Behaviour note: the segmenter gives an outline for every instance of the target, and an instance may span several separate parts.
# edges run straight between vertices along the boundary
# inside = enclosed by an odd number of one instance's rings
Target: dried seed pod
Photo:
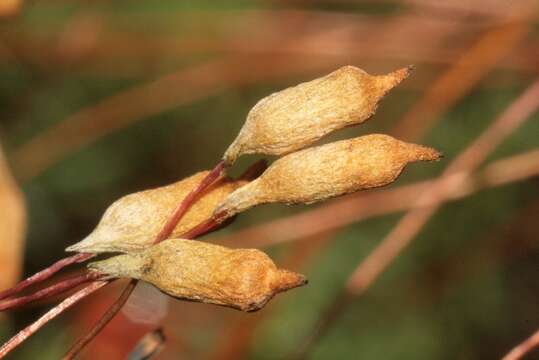
[[[254,311],[260,309],[277,293],[306,284],[305,276],[290,271],[279,269],[265,253],[255,249],[231,249],[216,245],[193,240],[177,239],[169,239],[138,253],[120,255],[101,261],[89,264],[91,270],[114,277],[129,277],[149,282],[164,292],[178,298],[226,306],[245,311]]]
[[[280,155],[292,152],[305,147],[329,133],[342,128],[360,123],[372,116],[381,98],[410,74],[411,67],[401,69],[386,75],[373,76],[354,66],[345,66],[324,77],[289,88],[271,95],[259,101],[250,111],[240,133],[224,154],[223,160],[230,166],[241,154],[258,153]]]
[[[387,135],[373,134],[352,139],[335,142],[321,146],[310,148],[290,154],[275,161],[259,178],[230,194],[215,211],[215,217],[221,219],[234,215],[254,206],[266,203],[308,204],[360,190],[382,186],[393,182],[409,162],[438,160],[441,154],[434,149],[400,141]]]
[[[112,252],[130,252],[139,251],[151,245],[173,211],[189,193],[193,189],[197,186],[208,173],[208,171],[203,171],[183,180],[170,185],[128,195],[114,202],[106,211],[95,230],[83,240],[67,248],[67,251],[73,251],[93,253]],[[175,228],[171,236],[176,238],[201,222],[209,218],[217,205],[229,194],[240,186],[245,185],[247,181],[232,181],[228,179],[224,179],[213,185],[187,212]]]

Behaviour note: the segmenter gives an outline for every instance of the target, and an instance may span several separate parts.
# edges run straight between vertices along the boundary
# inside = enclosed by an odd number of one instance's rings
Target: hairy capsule
[[[434,149],[400,141],[388,135],[374,134],[341,141],[307,149],[284,156],[273,163],[259,178],[230,194],[216,210],[214,217],[222,219],[234,215],[257,205],[268,203],[308,204],[360,190],[383,186],[394,181],[408,163],[418,161],[428,161],[440,159],[441,154]]]
[[[354,66],[345,66],[325,76],[275,93],[259,101],[250,111],[240,133],[224,154],[223,160],[230,166],[242,154],[258,153],[280,155],[296,151],[309,145],[330,132],[349,126],[361,123],[373,115],[381,98],[410,74],[411,67],[401,69],[386,75],[373,76]]]
[[[93,232],[83,240],[67,248],[66,251],[72,251],[93,253],[112,252],[132,252],[139,251],[151,245],[159,232],[175,209],[181,202],[202,180],[209,172],[203,171],[176,183],[167,186],[135,193],[123,197],[115,202],[107,209],[99,223]],[[224,179],[213,185],[187,212],[175,228],[171,236],[178,237],[211,216],[216,206],[225,199],[227,195],[248,182],[243,180],[235,181]]]
[[[89,264],[89,268],[93,271],[113,277],[126,277],[142,280],[152,284],[164,292],[177,298],[215,304],[234,308],[244,311],[255,311],[260,309],[277,293],[306,284],[306,278],[302,275],[286,270],[278,269],[271,259],[264,253],[255,249],[231,249],[221,246],[192,240],[178,239],[169,239],[138,253],[120,255],[101,261]]]

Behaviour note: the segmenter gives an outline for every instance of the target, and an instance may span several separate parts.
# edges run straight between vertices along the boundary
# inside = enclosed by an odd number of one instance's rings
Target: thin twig
[[[108,309],[86,335],[77,341],[63,358],[63,360],[69,360],[75,358],[80,351],[99,334],[102,330],[114,317],[121,309],[126,302],[138,283],[138,280],[132,279],[124,289],[119,297]]]
[[[502,360],[518,360],[539,346],[539,330],[538,330],[523,342],[519,344],[511,350],[508,354],[504,356]]]
[[[109,283],[108,281],[96,281],[87,286],[64,300],[59,304],[50,310],[36,321],[18,333],[7,342],[0,348],[0,358],[5,357],[10,352],[32,335],[48,322],[55,318],[76,303]]]
[[[364,292],[392,262],[401,251],[408,245],[434,213],[444,202],[447,194],[462,185],[473,170],[508,136],[539,108],[539,80],[537,80],[517,99],[467,148],[463,151],[451,162],[442,175],[432,186],[417,199],[416,205],[428,203],[429,205],[412,209],[403,217],[395,227],[370,255],[361,263],[348,280],[346,289],[357,296]]]
[[[28,303],[43,299],[49,297],[57,295],[74,288],[84,283],[96,280],[102,275],[94,272],[85,272],[83,274],[61,281],[46,288],[38,291],[30,295],[7,299],[0,302],[0,311],[4,311],[10,309],[24,305]]]
[[[78,253],[78,254],[62,259],[45,269],[20,282],[15,286],[9,289],[5,290],[0,293],[0,300],[14,295],[28,287],[43,281],[49,278],[62,269],[72,264],[77,263],[83,262],[95,256],[94,254],[82,253]]]
[[[505,19],[504,23],[489,31],[475,44],[457,59],[429,88],[423,97],[410,109],[392,132],[397,137],[409,140],[415,140],[420,138],[432,127],[435,120],[469,92],[473,88],[496,66],[500,59],[507,55],[529,32],[531,24],[517,21],[507,24]]]

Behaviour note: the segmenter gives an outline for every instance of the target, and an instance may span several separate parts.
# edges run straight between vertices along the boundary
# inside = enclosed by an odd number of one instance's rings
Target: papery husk
[[[83,240],[67,248],[66,251],[73,251],[91,253],[116,252],[123,252],[127,253],[140,251],[153,244],[159,232],[170,217],[174,210],[182,201],[202,180],[209,172],[204,171],[170,185],[127,195],[113,203],[106,211],[94,231]],[[194,203],[177,225],[170,237],[178,237],[211,216],[216,206],[221,202],[232,192],[248,182],[244,180],[235,181],[228,179],[223,179],[210,187],[199,200]]]
[[[329,133],[345,127],[362,123],[374,114],[379,101],[393,88],[410,74],[412,67],[403,68],[386,75],[373,76],[354,66],[344,66],[326,76],[291,87],[263,98],[250,111],[240,133],[224,154],[223,160],[230,166],[241,155],[255,153],[277,155],[283,155],[304,148]]]
[[[404,142],[387,135],[372,134],[356,138],[339,141],[289,154],[275,161],[259,178],[230,194],[216,210],[214,217],[224,219],[258,205],[269,203],[308,204],[361,190],[383,186],[395,181],[406,165],[412,162],[438,160],[441,155],[437,150],[419,145]]]
[[[220,305],[246,311],[255,311],[260,309],[277,293],[306,284],[307,280],[304,276],[287,270],[278,269],[271,259],[264,253],[255,249],[231,249],[221,246],[193,240],[179,239],[168,239],[141,252],[116,256],[109,259],[89,264],[89,268],[93,271],[113,277],[124,277],[142,280],[152,284],[164,292],[176,298]]]

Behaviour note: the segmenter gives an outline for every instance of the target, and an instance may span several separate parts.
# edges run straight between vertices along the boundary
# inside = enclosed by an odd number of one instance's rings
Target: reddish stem
[[[95,254],[83,253],[78,253],[78,254],[62,259],[45,269],[20,282],[15,286],[9,289],[0,292],[0,300],[7,298],[16,294],[28,287],[32,285],[43,281],[49,278],[59,271],[65,267],[75,263],[79,263],[87,260],[95,256]]]
[[[0,348],[0,358],[4,357],[10,352],[32,335],[48,322],[62,313],[73,305],[102,287],[109,283],[109,281],[95,281],[72,295],[50,310],[36,321],[18,333],[7,342]]]
[[[190,230],[182,235],[183,238],[188,239],[193,239],[209,232],[213,230],[222,224],[226,217],[225,213],[217,213],[207,220],[202,222],[194,227]]]
[[[63,360],[67,360],[74,359],[87,344],[101,332],[104,327],[113,319],[127,301],[138,283],[138,280],[132,279],[122,292],[120,296],[107,310],[93,327],[90,332],[78,340],[63,358]]]
[[[10,309],[24,305],[28,303],[59,294],[72,289],[84,283],[96,280],[103,275],[95,272],[86,272],[82,274],[59,282],[44,289],[38,291],[30,295],[13,298],[0,301],[0,311],[4,311]]]
[[[223,161],[220,161],[214,168],[200,183],[200,184],[187,195],[173,213],[156,238],[155,243],[158,243],[168,238],[172,233],[174,229],[184,215],[203,192],[208,187],[217,179],[219,178],[225,166]]]

